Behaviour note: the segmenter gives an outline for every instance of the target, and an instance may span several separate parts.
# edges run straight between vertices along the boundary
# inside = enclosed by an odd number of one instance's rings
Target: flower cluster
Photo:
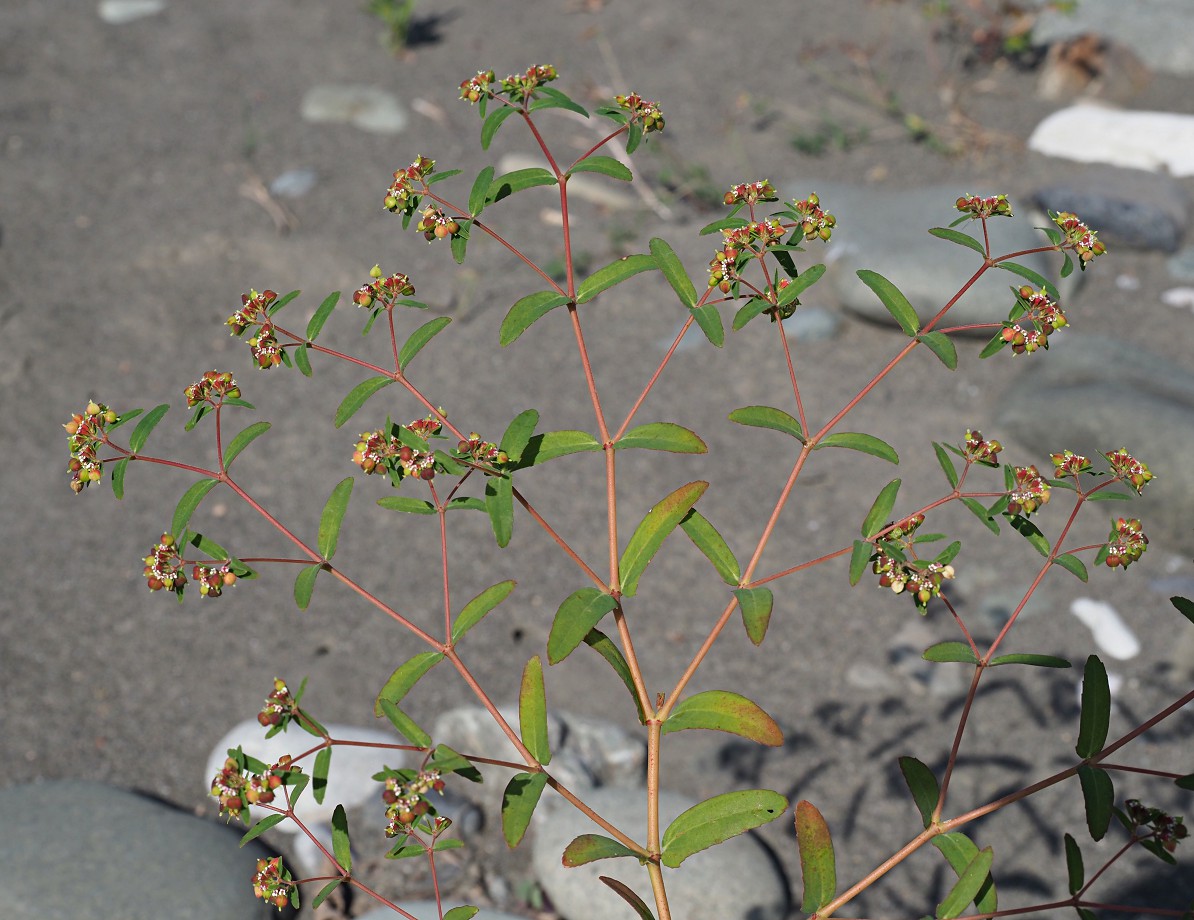
[[[940,595],[942,582],[956,577],[953,565],[940,561],[909,560],[896,544],[901,543],[909,550],[913,545],[913,535],[924,522],[925,514],[917,513],[897,522],[887,530],[875,553],[871,556],[872,570],[879,578],[880,587],[889,588],[895,594],[909,593],[918,608],[923,612],[932,598]]]
[[[1042,478],[1036,465],[1024,467],[1017,467],[1012,470],[1012,484],[1009,490],[1007,510],[1010,514],[1027,517],[1050,500],[1051,487],[1046,480]]]
[[[773,201],[778,200],[778,194],[769,180],[757,180],[759,181],[738,184],[731,187],[724,197],[724,202],[728,207],[742,201],[752,205],[760,201]]]
[[[71,476],[70,488],[77,494],[93,482],[98,482],[102,477],[102,462],[98,456],[98,450],[106,438],[104,431],[107,424],[114,424],[118,419],[117,414],[106,405],[90,400],[83,413],[73,414],[70,421],[63,426],[68,435],[68,444],[71,458],[67,466]]]
[[[1080,474],[1089,472],[1091,468],[1091,463],[1089,459],[1070,450],[1050,454],[1054,467],[1055,477],[1062,480],[1068,476],[1076,480]]]
[[[258,325],[257,331],[248,340],[253,357],[259,369],[269,369],[282,363],[282,349],[274,333],[274,327],[269,318],[269,306],[278,299],[276,292],[267,289],[260,294],[254,290],[242,295],[242,309],[233,314],[225,323],[232,329],[231,335],[239,337],[251,326]]]
[[[1146,484],[1154,478],[1147,465],[1139,461],[1126,451],[1125,447],[1115,451],[1104,454],[1117,478],[1128,483],[1139,495]]]
[[[243,758],[243,753],[236,757],[227,757],[219,773],[212,780],[210,794],[219,800],[220,813],[236,819],[251,805],[267,805],[275,800],[275,791],[283,785],[287,776],[301,771],[300,767],[293,765],[291,755],[284,755],[277,762],[269,766],[260,774],[247,773],[238,757]]]
[[[631,122],[639,122],[645,133],[662,131],[665,124],[661,111],[657,102],[646,101],[637,94],[632,92],[628,95],[619,95],[614,98],[617,105],[629,113]]]
[[[472,104],[477,102],[483,98],[491,98],[493,93],[489,86],[497,79],[493,70],[478,71],[476,75],[461,82],[460,87],[460,98],[468,101]]]
[[[538,86],[554,81],[558,76],[556,68],[551,65],[536,65],[531,67],[523,74],[514,74],[508,75],[501,80],[502,92],[506,94],[512,102],[521,103],[530,99]]]
[[[729,293],[732,282],[738,280],[740,268],[750,256],[754,256],[779,243],[784,235],[784,227],[778,219],[769,219],[761,221],[753,221],[738,227],[722,229],[723,243],[709,264],[709,287],[717,287],[724,293]]]
[[[1182,816],[1172,816],[1157,808],[1143,806],[1139,800],[1129,799],[1124,804],[1128,821],[1133,832],[1146,827],[1151,833],[1151,837],[1164,852],[1173,853],[1178,842],[1188,836],[1188,828],[1184,825]]]
[[[149,555],[144,558],[145,566],[143,572],[150,590],[155,592],[162,589],[173,590],[181,600],[187,581],[186,575],[183,571],[184,563],[178,552],[174,537],[168,533],[163,533],[158,543],[152,547]]]
[[[462,458],[466,457],[476,462],[502,465],[509,461],[508,455],[492,442],[483,441],[477,433],[471,432],[467,440],[462,439],[458,443],[456,450],[456,455]]]
[[[279,678],[275,678],[274,688],[267,697],[263,706],[257,717],[258,722],[264,727],[282,726],[295,711],[297,706],[297,702],[285,682]]]
[[[407,274],[397,273],[384,277],[379,265],[375,265],[370,271],[371,282],[364,284],[353,293],[353,300],[359,307],[369,309],[379,305],[386,308],[392,307],[396,298],[412,296],[416,291]]]
[[[237,398],[241,397],[241,391],[230,372],[220,372],[214,369],[204,373],[201,379],[185,388],[184,393],[188,407],[193,407],[205,402],[214,406],[220,404],[226,398]]]
[[[283,865],[280,857],[258,859],[252,881],[255,895],[273,905],[280,910],[294,899],[298,893],[290,872]]]
[[[1068,321],[1064,313],[1056,302],[1049,298],[1044,290],[1034,290],[1027,284],[1017,290],[1017,303],[1013,311],[1013,319],[1006,322],[1001,334],[1003,341],[1011,344],[1013,352],[1018,354],[1035,352],[1039,348],[1048,349],[1048,336],[1054,331],[1067,325]]]
[[[429,206],[421,213],[421,218],[417,225],[417,229],[424,234],[425,239],[430,243],[437,239],[459,236],[461,229],[460,224],[454,219],[447,216],[443,209],[435,206]]]
[[[439,771],[425,769],[417,772],[410,770],[386,771],[384,789],[381,796],[386,805],[387,826],[385,831],[386,837],[393,837],[409,833],[413,824],[426,814],[434,819],[433,832],[438,833],[450,826],[450,819],[437,817],[434,808],[428,798],[430,792],[442,793],[445,786]]]
[[[216,565],[196,564],[192,571],[192,577],[199,585],[201,597],[218,597],[222,595],[223,588],[230,587],[235,584],[237,577],[230,569],[230,562],[226,561]]]
[[[353,462],[368,474],[388,471],[396,484],[407,476],[428,480],[434,479],[436,462],[433,451],[418,449],[402,442],[397,426],[392,426],[389,432],[382,429],[361,433],[354,449]],[[417,419],[403,426],[421,439],[438,436],[442,428],[440,417],[430,415],[423,419]]]
[[[994,216],[1012,217],[1011,205],[1004,194],[986,197],[970,194],[958,198],[955,203],[957,210],[968,215],[973,219],[984,219]]]
[[[1093,231],[1074,214],[1069,212],[1062,212],[1053,216],[1053,221],[1062,233],[1061,249],[1073,249],[1079,259],[1079,267],[1084,270],[1088,262],[1106,252],[1106,246],[1097,239],[1097,233]]]
[[[998,466],[998,454],[1003,448],[1001,443],[996,440],[985,440],[980,431],[967,429],[964,447],[964,453],[968,462],[977,462],[984,465],[994,467]]]
[[[413,214],[417,208],[421,199],[421,190],[417,191],[414,187],[415,182],[425,185],[425,179],[434,171],[435,161],[420,155],[407,168],[401,168],[393,173],[393,180],[387,189],[383,204],[384,208],[392,213],[400,211],[408,215]]]
[[[823,210],[820,206],[820,201],[817,193],[811,193],[807,199],[793,201],[793,208],[800,217],[799,229],[803,234],[806,241],[817,239],[828,241],[836,224],[836,219],[834,215]]]
[[[1126,567],[1138,560],[1147,548],[1149,540],[1142,530],[1142,523],[1137,519],[1126,519],[1121,517],[1114,521],[1106,546],[1105,564],[1109,567]]]

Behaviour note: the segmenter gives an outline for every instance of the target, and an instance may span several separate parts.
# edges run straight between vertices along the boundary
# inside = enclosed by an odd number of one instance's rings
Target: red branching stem
[[[447,537],[446,518],[446,504],[440,500],[432,480],[428,484],[437,512],[440,536],[441,564],[441,572],[444,612],[444,643],[451,643],[452,625]]]
[[[607,587],[606,582],[590,568],[570,546],[537,511],[517,488],[513,488],[513,496],[554,541],[581,569],[594,583],[598,587],[604,591]]]
[[[630,124],[628,123],[621,126],[601,140],[596,143],[575,160],[568,169],[569,173],[573,169],[580,163],[587,159],[607,144],[628,130]]]
[[[932,822],[939,821],[947,797],[949,784],[956,764],[962,740],[972,706],[975,699],[984,668],[980,665],[975,667],[970,686],[968,690],[942,779],[939,792],[938,800],[932,814]]]
[[[652,376],[631,408],[622,424],[613,437],[614,442],[618,441],[624,434],[632,420],[656,383],[695,320],[694,316],[690,314]]]
[[[402,369],[399,360],[399,351],[397,343],[396,329],[393,312],[393,305],[386,308],[387,319],[391,342],[391,346],[394,363],[394,373],[401,375]]]
[[[790,346],[786,334],[783,321],[777,321],[778,333],[781,340],[794,397],[798,411],[799,419],[802,431],[807,431],[807,421],[794,368]]]
[[[837,551],[819,557],[770,575],[752,581],[748,584],[744,584],[743,587],[757,587],[770,582],[829,561],[852,552],[852,547],[846,547]]]

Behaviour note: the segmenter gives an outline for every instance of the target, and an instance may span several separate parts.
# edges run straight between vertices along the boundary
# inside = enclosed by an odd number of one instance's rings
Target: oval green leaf
[[[333,853],[338,864],[346,873],[350,873],[352,864],[347,819],[344,807],[338,804],[335,808],[332,817],[332,835]]]
[[[113,490],[114,496],[117,500],[123,499],[124,493],[124,485],[128,464],[131,458],[127,457],[123,457],[114,464],[111,473],[111,486]]]
[[[757,405],[738,408],[728,415],[729,420],[741,425],[773,429],[791,436],[804,443],[804,435],[800,423],[788,413],[773,407]]]
[[[329,746],[323,748],[317,753],[312,771],[312,791],[316,802],[322,804],[326,794],[333,748]]]
[[[480,172],[476,178],[470,192],[468,205],[470,214],[474,218],[479,215],[487,204],[487,195],[495,173],[495,167],[486,165]]]
[[[390,377],[381,375],[368,378],[357,385],[348,393],[337,409],[334,416],[334,427],[339,428],[360,409],[369,398],[381,389],[393,383],[394,379]]]
[[[445,912],[442,920],[469,920],[479,912],[479,908],[471,905],[458,905]],[[439,844],[446,844],[450,843],[462,846],[463,841],[446,838],[437,841],[435,848],[438,852],[441,848]],[[450,847],[443,847],[446,849]]]
[[[320,305],[310,319],[306,328],[305,337],[308,342],[313,341],[317,338],[326,322],[331,315],[340,298],[340,292],[336,291],[328,295]]]
[[[520,191],[535,187],[558,184],[555,176],[547,170],[541,167],[531,167],[523,169],[516,170],[498,177],[492,181],[487,192],[486,196],[488,203],[494,203]]]
[[[760,645],[765,637],[773,607],[773,595],[770,589],[762,587],[755,588],[737,588],[733,592],[738,601],[747,635],[755,646]]]
[[[865,571],[874,550],[873,546],[868,542],[860,540],[854,540],[852,548],[849,569],[849,581],[852,586],[857,585]]]
[[[577,290],[576,303],[581,304],[586,303],[605,290],[635,275],[658,267],[653,256],[645,253],[625,256],[598,270],[582,281]]]
[[[978,660],[973,650],[968,643],[958,641],[946,641],[936,644],[926,649],[922,656],[924,660],[936,662],[957,662],[973,664],[977,664]]]
[[[832,900],[836,891],[836,873],[835,856],[831,836],[826,822],[816,807],[804,799],[797,803],[795,810],[795,824],[804,890],[801,910],[811,913],[819,910]]]
[[[487,588],[471,600],[463,607],[453,623],[452,634],[453,643],[457,642],[489,612],[508,597],[516,585],[515,580],[505,580]]]
[[[938,331],[922,332],[917,337],[920,342],[930,349],[949,370],[956,370],[958,362],[957,350],[951,338],[943,332]]]
[[[934,450],[938,461],[949,482],[951,487],[956,489],[959,480],[959,476],[946,448],[941,444],[937,442],[933,442]]]
[[[1111,706],[1111,697],[1106,669],[1098,656],[1090,655],[1085,665],[1082,685],[1080,725],[1076,749],[1077,756],[1086,759],[1095,756],[1104,746],[1108,732]]]
[[[953,242],[967,247],[972,249],[985,258],[986,254],[983,245],[975,238],[967,234],[951,229],[938,227],[933,228],[928,231],[933,236]]]
[[[511,461],[517,463],[521,458],[539,420],[539,413],[533,409],[529,409],[522,412],[511,421],[501,438],[500,446],[507,454]]]
[[[1101,840],[1108,829],[1113,810],[1114,794],[1113,782],[1107,771],[1084,764],[1078,767],[1078,774],[1083,794],[1089,832],[1095,841]]]
[[[423,748],[430,748],[432,741],[431,736],[425,731],[394,703],[387,699],[381,697],[377,702],[382,712],[400,734],[404,736],[410,743]]]
[[[715,796],[688,809],[671,822],[663,834],[661,852],[662,863],[669,868],[676,868],[688,857],[730,838],[774,820],[782,815],[788,804],[785,797],[771,790],[742,790]]]
[[[334,487],[324,507],[321,517],[318,536],[318,551],[325,560],[330,560],[336,552],[340,530],[349,502],[355,480],[350,475]]]
[[[827,267],[823,264],[816,264],[811,266],[794,278],[790,282],[784,289],[779,292],[776,303],[778,307],[783,307],[795,301],[798,296],[814,284],[824,275]]]
[[[384,714],[379,702],[384,699],[397,705],[426,673],[443,659],[443,653],[429,651],[415,655],[397,668],[386,681],[375,700],[374,715],[379,717]]]
[[[268,815],[257,822],[241,837],[239,846],[242,846],[264,833],[285,819],[286,815],[275,813]]]
[[[539,97],[528,106],[529,111],[536,111],[548,108],[562,108],[588,118],[589,114],[584,108],[558,89],[548,86],[538,86],[534,92]]]
[[[548,661],[553,665],[563,660],[579,645],[604,616],[617,606],[616,599],[594,587],[585,587],[574,592],[565,599],[558,609],[553,622],[547,644]]]
[[[540,764],[546,765],[552,760],[548,734],[546,701],[541,660],[538,656],[533,656],[524,668],[519,695],[519,721],[520,735],[525,746]]]
[[[988,666],[992,667],[1007,664],[1017,664],[1053,668],[1071,668],[1071,663],[1067,660],[1059,657],[1040,654],[1024,653],[1013,653],[999,656],[990,661]]]
[[[565,867],[573,868],[602,859],[628,857],[641,858],[641,854],[611,838],[596,834],[584,834],[573,839],[564,850],[562,862]]]
[[[637,448],[689,454],[699,454],[707,452],[707,447],[704,441],[692,431],[677,424],[666,422],[659,422],[638,426],[628,431],[613,445],[614,449]]]
[[[694,285],[671,246],[661,238],[652,238],[649,243],[649,249],[663,275],[684,305],[690,309],[696,307],[698,299]]]
[[[427,515],[436,514],[436,507],[429,501],[406,496],[388,496],[377,500],[377,504],[382,508],[408,513]]]
[[[636,593],[638,582],[643,572],[662,544],[708,487],[708,481],[695,481],[680,487],[659,502],[647,513],[634,532],[621,557],[620,566],[621,589],[624,596],[632,596]]]
[[[1175,596],[1168,598],[1175,609],[1192,623],[1194,623],[1194,601],[1180,596]]]
[[[195,483],[187,489],[177,504],[172,516],[171,533],[176,539],[180,539],[183,532],[195,511],[203,499],[219,482],[215,479],[204,479]]]
[[[313,376],[313,371],[310,363],[309,354],[309,346],[304,344],[295,348],[293,353],[296,366],[303,375],[309,378]]]
[[[593,628],[583,640],[607,661],[626,687],[636,707],[640,724],[646,725],[646,715],[636,689],[632,673],[626,660],[619,648],[600,630]]]
[[[874,292],[907,335],[914,336],[919,328],[919,320],[915,311],[907,299],[892,282],[872,270],[861,269],[855,274]]]
[[[513,305],[502,322],[499,332],[499,343],[503,346],[507,346],[519,338],[528,327],[552,310],[570,302],[567,296],[554,291],[542,291],[523,297]]]
[[[304,610],[308,608],[312,596],[315,581],[324,566],[320,563],[301,568],[296,578],[293,591],[296,604],[300,609]]]
[[[995,267],[1005,270],[1031,281],[1039,289],[1043,289],[1050,298],[1056,300],[1059,296],[1056,286],[1037,272],[1025,266],[1009,261],[996,262]]]
[[[661,728],[662,734],[689,729],[716,730],[738,735],[768,746],[777,746],[783,744],[783,733],[776,721],[754,702],[738,694],[728,691],[712,690],[698,693],[684,699],[677,704]]]
[[[564,430],[531,436],[520,458],[519,465],[525,467],[537,465],[559,457],[578,452],[601,451],[601,444],[588,432],[573,430]]]
[[[828,447],[837,447],[855,450],[870,454],[895,464],[899,463],[898,455],[892,447],[877,437],[863,433],[845,432],[829,434],[816,445],[817,449]]]
[[[933,813],[936,809],[939,796],[939,786],[936,776],[928,766],[913,756],[901,756],[899,760],[899,767],[921,816],[923,825],[926,829],[931,825]]]
[[[508,477],[489,477],[485,487],[485,501],[495,539],[499,547],[506,547],[512,538],[513,516],[513,489],[512,480]]]
[[[961,915],[968,905],[982,896],[988,899],[994,899],[994,887],[990,875],[990,870],[993,860],[993,850],[989,846],[977,853],[959,873],[959,878],[950,892],[938,906],[935,916],[940,920],[951,920]]]
[[[633,175],[630,169],[613,157],[601,155],[594,155],[588,157],[572,166],[568,173],[573,174],[583,172],[597,172],[616,179],[629,182],[633,180]]]
[[[516,773],[509,781],[504,791],[501,812],[503,834],[509,847],[514,848],[520,843],[526,831],[547,781],[547,775],[543,773],[524,773]]]
[[[1076,894],[1083,886],[1085,879],[1083,857],[1079,846],[1076,841],[1069,833],[1064,833],[1064,843],[1068,880],[1068,889],[1071,894]]]
[[[888,483],[879,493],[866,516],[862,525],[862,536],[868,539],[875,536],[884,526],[889,519],[899,490],[902,484],[902,480],[898,478]]]
[[[416,329],[406,341],[399,352],[398,361],[399,367],[404,371],[421,349],[436,335],[452,322],[450,317],[443,316],[433,319]]]
[[[144,446],[150,434],[170,409],[169,404],[160,404],[148,412],[135,427],[129,439],[129,449],[133,455],[138,454]]]
[[[609,887],[631,906],[641,920],[655,920],[654,916],[647,904],[626,884],[616,879],[605,876],[599,876],[599,880]]]
[[[512,106],[504,105],[489,114],[483,121],[481,133],[481,145],[483,150],[487,150],[502,123],[518,110]]]
[[[253,424],[241,431],[228,445],[225,450],[223,460],[224,467],[227,468],[232,462],[252,441],[269,430],[272,425],[268,422],[262,421]]]
[[[1053,560],[1054,563],[1061,566],[1076,576],[1083,582],[1087,582],[1089,577],[1084,563],[1077,557],[1072,554],[1061,554]]]
[[[738,561],[720,534],[706,518],[693,507],[680,522],[681,527],[697,547],[710,561],[720,576],[728,585],[735,586],[741,579],[741,572]]]
[[[692,308],[691,312],[697,323],[710,343],[719,348],[723,346],[725,334],[721,317],[715,306],[708,303]]]
[[[301,291],[297,290],[293,290],[282,296],[273,302],[267,309],[267,315],[272,316],[300,296]]]

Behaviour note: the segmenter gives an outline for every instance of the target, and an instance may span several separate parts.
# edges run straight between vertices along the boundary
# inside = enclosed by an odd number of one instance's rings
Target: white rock
[[[1188,287],[1180,287],[1164,291],[1161,295],[1161,300],[1165,305],[1177,308],[1194,309],[1194,288]]]
[[[1102,162],[1124,167],[1166,172],[1177,177],[1194,175],[1194,115],[1151,111],[1127,111],[1086,103],[1081,103],[1051,114],[1036,127],[1028,141],[1029,148],[1047,155],[1083,162]]]
[[[1072,602],[1070,609],[1072,614],[1091,630],[1094,639],[1099,648],[1108,655],[1119,660],[1129,660],[1140,653],[1141,647],[1138,639],[1112,606],[1104,602],[1088,598],[1079,598]]]
[[[395,96],[375,86],[348,84],[324,84],[311,88],[303,98],[300,111],[304,120],[317,123],[349,123],[363,130],[380,134],[396,134],[404,128],[407,122],[406,112]]]
[[[98,13],[101,19],[108,24],[121,25],[156,14],[165,9],[165,3],[161,0],[103,0],[98,7]]]

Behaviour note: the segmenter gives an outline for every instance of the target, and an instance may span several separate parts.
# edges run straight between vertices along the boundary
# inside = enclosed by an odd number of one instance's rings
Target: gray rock
[[[801,305],[792,316],[783,321],[788,335],[795,340],[805,342],[822,342],[835,338],[840,329],[841,319],[837,313],[823,308]]]
[[[1194,455],[1194,373],[1189,369],[1120,341],[1073,333],[1051,347],[1047,354],[1032,356],[1001,399],[997,420],[1001,439],[1012,438],[1035,451],[1047,465],[1048,453],[1067,448],[1089,457],[1098,469],[1101,452],[1125,447],[1157,475],[1138,499],[1108,507],[1109,512],[1141,518],[1151,540],[1163,539],[1172,548],[1194,549],[1194,464],[1188,460]]]
[[[802,199],[816,190],[823,208],[837,217],[837,225],[823,257],[830,270],[804,299],[820,294],[824,284],[845,307],[869,319],[891,325],[896,323],[872,290],[855,275],[858,269],[871,269],[893,282],[905,295],[924,322],[940,310],[982,263],[978,254],[971,249],[928,235],[929,228],[946,226],[959,216],[953,205],[959,195],[969,192],[989,194],[982,186],[964,184],[913,189],[864,188],[835,182],[785,182],[780,188],[781,197]],[[1000,322],[1006,319],[1014,303],[1008,287],[1020,278],[1004,271],[991,271],[967,292],[949,313],[944,325]],[[1047,240],[1032,224],[1020,215],[1012,219],[1000,218],[989,221],[991,244],[996,255],[1047,245]],[[1038,253],[1016,260],[1046,277],[1055,277],[1053,261]],[[977,224],[960,225],[957,229],[976,236]],[[809,245],[814,260],[819,247]]]
[[[156,14],[165,9],[166,4],[161,0],[102,0],[98,7],[98,13],[102,21],[115,25],[121,25]]]
[[[1194,31],[1194,5],[1187,0],[1079,0],[1077,9],[1071,14],[1045,9],[1040,15],[1033,28],[1033,40],[1046,44],[1088,33],[1094,33],[1129,47],[1154,70],[1181,75],[1194,75],[1194,49],[1188,39]]]
[[[305,121],[319,123],[348,123],[368,132],[382,134],[397,134],[404,128],[408,119],[404,108],[392,94],[374,86],[349,84],[345,85],[323,84],[312,88],[305,95],[301,104],[301,116]]]
[[[157,800],[103,784],[78,781],[55,781],[0,789],[0,899],[5,920],[217,920],[279,917],[279,912],[254,896],[250,880],[259,858],[275,855],[257,841],[238,847],[243,829],[200,819]],[[288,907],[280,916],[294,916]]]
[[[1177,250],[1187,227],[1189,203],[1181,186],[1168,177],[1139,170],[1091,167],[1074,173],[1068,181],[1044,187],[1034,192],[1034,199],[1043,210],[1068,211],[1076,214],[1089,226],[1099,232],[1099,238],[1108,244],[1173,253]]]
[[[744,834],[690,857],[678,871],[667,871],[668,896],[673,916],[694,920],[778,920],[786,915],[789,897],[786,881],[769,851],[752,835]],[[532,850],[532,869],[556,910],[567,920],[625,920],[630,908],[622,898],[598,880],[603,875],[618,879],[636,891],[650,905],[654,904],[646,871],[633,859],[601,860],[569,870],[560,863],[563,850],[577,835],[596,832],[593,823],[570,805],[555,797],[544,802],[537,813]],[[634,837],[643,838],[646,832],[645,791],[610,788],[591,791],[584,799],[595,811]],[[665,825],[696,803],[674,792],[662,792],[660,800],[661,819]]]

